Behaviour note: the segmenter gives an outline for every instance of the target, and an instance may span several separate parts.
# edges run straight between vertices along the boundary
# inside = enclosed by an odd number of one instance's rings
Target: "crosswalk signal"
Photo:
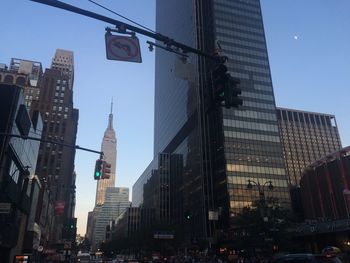
[[[238,96],[241,95],[241,90],[239,87],[240,81],[238,78],[230,77],[232,76],[228,74],[228,78],[227,83],[225,86],[225,106],[226,108],[242,106],[243,104],[243,100]]]
[[[103,161],[101,159],[97,159],[99,160],[96,160],[94,174],[94,178],[95,180],[99,180],[101,179],[102,171],[102,167]]]
[[[102,174],[101,178],[104,179],[108,179],[110,178],[111,168],[111,164],[106,162],[107,161],[104,161],[102,167]]]

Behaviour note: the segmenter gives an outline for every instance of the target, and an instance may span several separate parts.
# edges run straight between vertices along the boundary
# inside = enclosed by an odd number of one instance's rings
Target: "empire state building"
[[[105,195],[107,187],[114,187],[115,185],[116,158],[116,138],[115,131],[113,128],[113,115],[112,111],[113,103],[112,101],[111,107],[111,111],[109,115],[108,126],[104,133],[104,136],[102,141],[101,150],[104,154],[104,159],[106,162],[111,164],[111,171],[109,179],[98,180],[97,184],[96,195],[95,206],[104,204],[105,200]]]

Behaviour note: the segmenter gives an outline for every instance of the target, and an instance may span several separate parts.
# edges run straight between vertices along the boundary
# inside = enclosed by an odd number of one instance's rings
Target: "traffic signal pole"
[[[162,42],[168,47],[174,47],[179,48],[185,53],[193,53],[207,58],[213,60],[220,61],[223,59],[217,56],[206,53],[202,51],[189,46],[185,45],[159,33],[154,33],[131,25],[96,13],[73,6],[63,2],[55,0],[29,0],[31,1],[51,6],[62,9],[85,16],[98,20],[106,22],[110,24],[115,25],[119,33],[126,33],[126,29],[149,37]]]
[[[26,140],[32,140],[39,141],[45,143],[50,143],[76,149],[90,152],[100,154],[100,159],[102,159],[103,155],[104,155],[102,151],[98,151],[82,147],[81,147],[77,145],[73,145],[55,141],[51,140],[48,140],[34,137],[17,135],[18,134],[0,133],[0,136],[9,137],[13,137],[20,138]]]

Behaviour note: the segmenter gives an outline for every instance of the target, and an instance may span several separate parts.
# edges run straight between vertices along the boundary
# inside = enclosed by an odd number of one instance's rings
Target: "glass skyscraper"
[[[220,54],[228,57],[226,65],[231,76],[239,78],[242,91],[243,107],[229,109],[218,107],[210,107],[212,90],[211,81],[211,72],[215,66],[214,62],[190,53],[186,63],[195,69],[194,74],[186,78],[178,77],[176,63],[179,56],[160,49],[156,51],[154,156],[163,152],[182,156],[182,174],[176,176],[172,182],[174,191],[174,224],[182,225],[191,238],[206,238],[212,236],[215,228],[229,229],[231,220],[244,207],[249,206],[259,198],[258,188],[247,189],[248,180],[252,180],[262,185],[271,180],[274,188],[270,193],[267,188],[264,195],[276,197],[281,205],[289,206],[289,196],[278,125],[260,4],[260,0],[170,0],[166,1],[158,0],[156,7],[156,31],[180,42],[210,54],[214,53],[216,48],[220,46],[222,50]],[[214,224],[209,215],[209,211],[218,211],[219,220]]]

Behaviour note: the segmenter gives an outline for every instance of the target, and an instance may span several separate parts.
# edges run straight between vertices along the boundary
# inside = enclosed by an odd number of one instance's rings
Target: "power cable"
[[[157,32],[136,22],[110,9],[92,0],[87,0],[90,2],[110,12],[118,16],[123,18],[124,19],[149,31],[156,34]]]

